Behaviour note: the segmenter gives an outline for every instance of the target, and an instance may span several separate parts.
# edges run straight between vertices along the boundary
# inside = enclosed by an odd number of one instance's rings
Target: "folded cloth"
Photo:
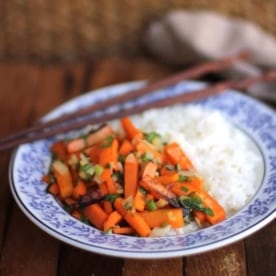
[[[231,18],[208,11],[174,11],[169,13],[161,20],[152,23],[146,31],[143,38],[144,43],[149,50],[160,59],[167,63],[181,66],[185,66],[204,61],[218,59],[241,51],[246,50],[250,53],[250,63],[240,62],[236,63],[231,70],[227,70],[225,73],[228,78],[234,78],[244,76],[260,74],[263,69],[276,68],[276,39],[252,23],[244,20]],[[247,91],[255,96],[270,100],[276,101],[276,85],[272,83],[261,83],[263,84],[250,87]]]

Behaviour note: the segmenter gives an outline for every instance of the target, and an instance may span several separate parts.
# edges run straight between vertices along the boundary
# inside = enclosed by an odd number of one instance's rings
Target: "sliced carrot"
[[[122,217],[118,211],[113,211],[113,212],[109,214],[103,225],[103,230],[106,231],[113,228],[116,225],[122,220]]]
[[[172,185],[170,188],[171,191],[178,196],[185,196],[191,194],[192,192],[199,191],[199,188],[196,186],[194,186],[184,182],[177,182],[173,184]]]
[[[198,177],[192,176],[193,177],[189,177],[188,183],[190,186],[194,186],[193,187],[198,189],[199,190],[203,190],[204,188],[204,183],[203,179]]]
[[[99,177],[101,177],[100,178],[102,182],[106,183],[106,188],[107,186],[108,193],[115,194],[117,191],[115,182],[112,177],[112,169],[110,168],[105,168]]]
[[[174,174],[176,173],[176,169],[175,168],[171,168],[169,169],[167,165],[163,166],[162,166],[160,170],[160,174],[161,176],[165,175],[169,175]]]
[[[77,201],[74,199],[69,197],[62,200],[68,205],[71,205],[76,203]]]
[[[90,133],[86,139],[87,145],[90,146],[98,143],[102,141],[106,138],[114,133],[114,132],[111,126],[107,125],[104,125],[94,132]]]
[[[111,127],[107,125],[104,126],[93,132],[86,137],[78,138],[72,140],[67,143],[67,151],[70,153],[77,152],[82,150],[87,147],[102,141],[103,140],[108,136],[113,133],[113,131]]]
[[[135,138],[142,139],[144,135],[143,134],[132,122],[128,117],[125,117],[120,120],[120,121],[123,128],[129,140],[133,140]]]
[[[87,188],[83,181],[79,180],[73,190],[73,194],[72,195],[74,199],[78,199],[81,196],[87,193]]]
[[[70,197],[72,195],[74,187],[73,186],[72,179],[68,166],[62,162],[58,160],[55,160],[52,164],[52,168],[58,185],[60,194],[62,198]]]
[[[110,145],[104,146],[100,149],[98,162],[101,166],[105,167],[108,166],[112,166],[110,167],[118,171],[118,141],[116,138],[112,138],[112,143],[111,141]]]
[[[206,224],[207,220],[206,218],[206,214],[200,211],[194,210],[193,212],[194,218],[197,224],[201,227],[202,227]]]
[[[134,146],[133,145],[128,139],[124,139],[121,144],[119,148],[119,154],[125,156],[127,155],[134,150]]]
[[[130,227],[114,227],[112,230],[113,233],[116,234],[131,234],[135,233],[134,229]]]
[[[51,183],[53,184],[48,184],[47,189],[47,191],[53,195],[57,196],[59,193],[59,188],[57,184],[58,183]]]
[[[91,162],[96,163],[100,162],[99,161],[99,155],[101,147],[101,144],[99,143],[97,144],[95,144],[85,149],[84,151],[89,157]]]
[[[112,203],[110,201],[106,200],[104,200],[103,203],[103,207],[104,211],[108,214],[112,213],[113,211]]]
[[[226,218],[226,214],[224,208],[210,195],[207,192],[203,191],[197,191],[193,193],[197,197],[201,199],[204,206],[204,207],[212,209],[213,215],[210,215],[206,214],[206,218],[209,223],[211,224],[215,224],[222,221]]]
[[[125,160],[124,167],[124,192],[125,198],[127,198],[131,196],[134,197],[136,193],[138,185],[139,169],[139,164],[137,158],[133,155],[135,154],[128,154]]]
[[[88,207],[84,208],[84,214],[87,219],[96,227],[101,230],[103,230],[103,226],[108,216],[98,203],[94,203],[96,204],[89,205]]]
[[[41,179],[41,181],[42,181],[46,184],[50,184],[51,180],[50,182],[51,177],[50,179],[50,174],[45,174],[47,175],[43,175]]]
[[[100,193],[104,196],[108,194],[109,192],[107,187],[106,182],[102,182],[99,186]]]
[[[145,177],[147,175],[151,177],[155,177],[156,175],[157,169],[157,165],[153,162],[149,161],[144,167],[141,173],[143,175],[141,176],[142,178]]]
[[[85,138],[77,138],[72,140],[67,143],[67,151],[70,153],[74,153],[79,151],[85,148],[86,146],[86,142]]]
[[[171,227],[176,228],[182,227],[184,226],[184,222],[182,210],[181,208],[172,208],[170,209],[158,209],[154,211],[144,211],[140,213],[139,213],[150,227],[151,228],[157,227],[161,227],[165,225],[171,225]]]
[[[135,145],[137,151],[142,157],[145,153],[146,154],[150,155],[156,162],[161,163],[163,162],[163,155],[151,144],[145,140],[140,140],[136,142]]]
[[[124,200],[121,198],[117,198],[116,200],[115,198],[114,205],[115,209],[124,217],[126,213],[127,210],[126,209],[124,205]]]
[[[124,217],[124,218],[129,225],[136,231],[139,236],[144,237],[148,237],[151,232],[151,230],[149,226],[143,217],[139,214],[135,212],[127,211]]]
[[[194,169],[194,167],[192,163],[184,152],[178,144],[173,142],[167,145],[166,145],[164,150],[166,155],[173,165],[179,164],[183,170],[189,170]]]
[[[142,191],[138,188],[134,198],[133,201],[133,205],[134,209],[138,210],[139,211],[143,211],[145,207],[145,195],[141,192]]]
[[[54,143],[53,143],[51,147],[51,151],[55,154],[58,159],[63,161],[67,160],[68,156],[68,153],[66,147],[66,143],[63,141],[58,141]]]
[[[78,210],[74,210],[71,214],[72,216],[79,220],[80,220],[82,215],[81,214]]]
[[[118,159],[119,156],[118,151],[119,144],[117,139],[113,139],[111,147],[111,151],[112,159],[111,164],[114,170],[119,170],[119,166]]]
[[[171,198],[175,198],[175,194],[173,193],[169,190],[163,185],[158,183],[156,179],[149,176],[145,176],[140,182],[140,185],[144,188],[149,191],[157,198],[164,198],[166,199]]]
[[[173,173],[175,174],[164,175],[156,177],[157,182],[164,185],[171,184],[177,182],[179,179],[179,174],[177,173]]]

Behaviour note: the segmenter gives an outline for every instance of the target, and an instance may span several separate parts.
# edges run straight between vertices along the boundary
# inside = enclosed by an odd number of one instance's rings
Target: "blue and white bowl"
[[[165,237],[146,238],[116,235],[107,235],[98,230],[71,217],[50,194],[45,191],[45,185],[40,178],[47,172],[51,158],[49,147],[53,140],[64,136],[43,140],[21,146],[16,149],[10,163],[10,186],[15,200],[27,217],[43,230],[52,236],[66,243],[88,251],[119,257],[147,259],[175,257],[200,253],[219,248],[245,238],[263,227],[275,218],[276,196],[276,117],[275,112],[259,102],[236,91],[228,90],[218,96],[212,97],[196,103],[214,110],[218,110],[236,126],[246,133],[255,143],[262,154],[264,171],[262,181],[256,194],[243,209],[223,222],[213,226],[191,233]],[[107,87],[91,92],[67,102],[54,110],[42,119],[48,120],[62,115],[67,112],[73,111],[85,106],[105,99],[143,86],[146,82],[134,82]],[[189,81],[180,83],[162,90],[157,94],[147,96],[127,104],[122,104],[103,112],[110,112],[127,107],[135,108],[136,105],[181,93],[185,93],[201,88],[205,85],[198,82]],[[96,115],[104,113],[98,111]],[[69,135],[75,135],[72,131]]]

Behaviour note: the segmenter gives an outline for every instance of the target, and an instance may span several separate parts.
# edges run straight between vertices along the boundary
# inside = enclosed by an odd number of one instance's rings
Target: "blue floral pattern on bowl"
[[[214,110],[218,110],[234,124],[247,134],[255,143],[263,156],[264,166],[264,174],[262,182],[256,194],[246,206],[236,214],[219,224],[189,234],[155,238],[145,238],[114,235],[107,235],[98,230],[75,219],[68,214],[51,195],[45,192],[45,185],[40,178],[47,172],[50,161],[49,147],[53,140],[64,136],[48,139],[20,146],[14,153],[10,165],[10,186],[17,203],[25,214],[39,227],[56,238],[71,245],[90,251],[113,256],[133,258],[164,258],[189,255],[204,252],[221,247],[241,239],[255,232],[275,218],[276,194],[276,121],[275,112],[259,102],[236,91],[229,90],[219,95],[195,103]],[[70,101],[57,108],[42,119],[48,120],[66,113],[119,94],[127,92],[145,85],[145,82],[134,82],[107,87],[91,92]],[[127,104],[121,104],[115,107],[92,115],[97,116],[105,112],[110,112],[128,107],[135,108],[137,105],[182,93],[188,93],[200,88],[206,84],[190,81],[182,82]],[[77,133],[73,131],[67,135],[74,135]]]

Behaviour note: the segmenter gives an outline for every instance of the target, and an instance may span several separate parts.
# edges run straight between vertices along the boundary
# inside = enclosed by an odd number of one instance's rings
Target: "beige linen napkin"
[[[233,78],[250,75],[256,75],[261,73],[262,69],[276,68],[276,39],[252,23],[239,19],[235,19],[217,14],[209,11],[173,11],[168,14],[161,20],[152,23],[146,31],[143,39],[146,46],[151,52],[159,58],[168,63],[176,65],[189,65],[208,60],[215,60],[232,54],[242,50],[248,50],[251,55],[250,63],[237,63],[232,70],[226,72],[227,77]],[[249,88],[247,91],[255,96],[270,100],[276,101],[276,83],[263,83]]]

